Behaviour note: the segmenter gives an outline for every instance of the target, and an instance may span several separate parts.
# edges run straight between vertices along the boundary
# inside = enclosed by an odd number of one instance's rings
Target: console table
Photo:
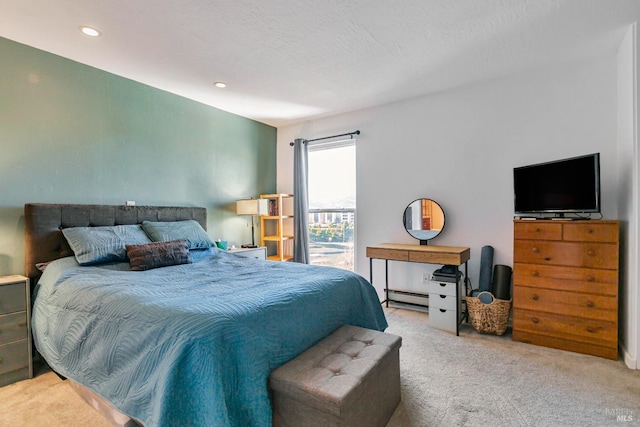
[[[466,247],[439,246],[431,245],[420,245],[389,243],[385,243],[366,247],[366,255],[370,261],[370,280],[373,284],[373,259],[381,259],[385,260],[385,301],[387,308],[389,303],[394,301],[389,299],[388,264],[389,260],[396,261],[450,265],[460,266],[464,263],[464,280],[466,285],[468,278],[468,261],[470,258],[470,248]],[[456,305],[456,335],[459,334],[460,313],[459,310],[460,302],[459,287],[456,282],[456,300],[459,302]],[[399,292],[392,289],[391,291]]]

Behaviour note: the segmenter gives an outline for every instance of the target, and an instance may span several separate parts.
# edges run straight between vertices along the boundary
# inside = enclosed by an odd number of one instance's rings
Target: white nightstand
[[[239,248],[229,249],[228,252],[236,254],[244,257],[251,258],[255,258],[263,260],[267,260],[267,254],[266,247],[262,246],[263,247],[251,248]]]
[[[14,382],[33,377],[30,317],[30,283],[29,278],[17,275],[0,277],[0,387]]]

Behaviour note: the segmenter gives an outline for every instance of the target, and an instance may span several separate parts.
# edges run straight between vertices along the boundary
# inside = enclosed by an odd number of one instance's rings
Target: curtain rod
[[[327,139],[335,138],[345,136],[350,136],[352,139],[354,135],[359,135],[361,132],[357,130],[353,132],[330,136],[319,138],[314,139],[310,140],[306,140],[306,142],[312,142]],[[290,146],[294,146],[294,142],[290,142]]]

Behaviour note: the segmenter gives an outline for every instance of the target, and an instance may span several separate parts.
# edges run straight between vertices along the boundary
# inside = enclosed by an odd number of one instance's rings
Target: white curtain
[[[297,138],[294,142],[294,240],[294,252],[293,261],[301,263],[309,264],[309,246],[308,223],[308,212],[309,208],[308,193],[308,145],[306,140]]]

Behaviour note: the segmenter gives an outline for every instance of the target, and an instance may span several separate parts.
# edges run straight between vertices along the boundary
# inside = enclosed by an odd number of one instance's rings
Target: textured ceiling
[[[615,52],[629,24],[640,19],[640,0],[185,0],[0,0],[0,32],[1,36],[244,116],[275,126],[375,106],[540,67]],[[91,25],[102,31],[103,36],[93,40],[78,31],[79,25]],[[221,90],[211,84],[215,81],[226,81],[229,87]]]

